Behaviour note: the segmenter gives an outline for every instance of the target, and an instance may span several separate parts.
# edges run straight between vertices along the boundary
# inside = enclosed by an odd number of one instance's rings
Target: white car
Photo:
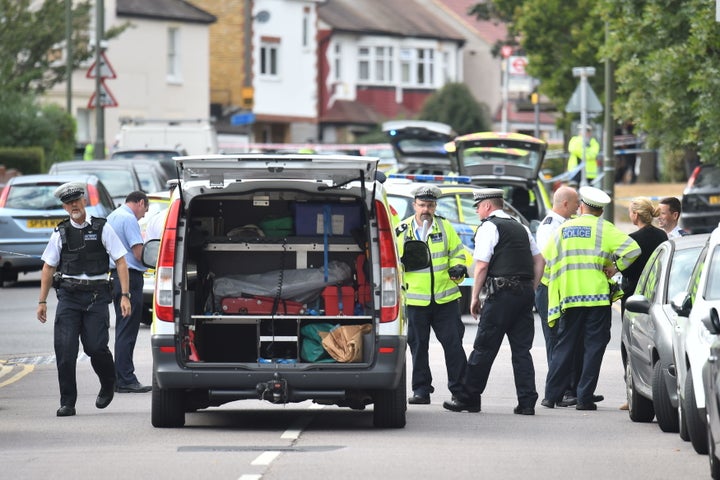
[[[720,229],[715,228],[698,259],[688,286],[689,291],[682,293],[671,302],[678,315],[673,346],[676,367],[679,403],[680,435],[684,440],[690,440],[695,450],[702,454],[708,453],[708,446],[705,398],[702,375],[714,337],[703,324],[702,318],[707,317],[710,308],[720,308]]]

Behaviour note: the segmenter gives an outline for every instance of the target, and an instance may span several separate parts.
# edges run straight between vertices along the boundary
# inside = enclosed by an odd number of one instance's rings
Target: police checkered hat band
[[[435,186],[431,185],[424,185],[414,190],[413,194],[416,199],[427,201],[436,201],[442,194],[441,190]]]
[[[611,198],[603,191],[597,188],[589,186],[582,186],[579,190],[581,201],[592,208],[602,209],[611,202]]]
[[[484,188],[473,192],[473,198],[475,207],[482,201],[487,199],[496,198],[503,198],[505,192],[501,189],[495,188]]]
[[[55,190],[54,195],[58,198],[64,203],[68,203],[77,199],[81,198],[85,193],[85,184],[80,182],[69,182],[60,186]]]

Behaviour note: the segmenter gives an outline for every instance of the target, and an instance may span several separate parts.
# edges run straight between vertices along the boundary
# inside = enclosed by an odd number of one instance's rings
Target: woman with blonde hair
[[[638,244],[641,249],[641,254],[628,268],[621,272],[623,277],[622,285],[623,291],[623,296],[621,300],[621,314],[624,322],[625,300],[634,292],[643,269],[656,247],[669,238],[665,231],[652,225],[653,219],[659,216],[660,211],[648,197],[637,197],[629,204],[629,218],[637,230],[629,234]],[[627,403],[619,408],[627,410]]]

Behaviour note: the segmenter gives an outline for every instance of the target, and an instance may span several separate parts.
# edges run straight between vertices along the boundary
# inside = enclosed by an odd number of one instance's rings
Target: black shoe
[[[153,387],[143,385],[138,382],[133,384],[121,386],[122,385],[116,385],[115,391],[119,393],[145,393],[151,391]]]
[[[592,402],[596,403],[604,400],[604,396],[602,395],[593,395],[592,400]]]
[[[555,407],[555,402],[552,401],[547,399],[542,399],[541,404],[543,406],[547,408],[551,408],[551,409]]]
[[[580,410],[591,411],[597,410],[597,406],[595,403],[589,402],[591,403],[584,403],[586,404],[579,403],[575,406],[576,410]]]
[[[514,414],[525,415],[535,415],[535,411],[534,407],[522,407],[518,405],[514,408],[513,412]]]
[[[101,387],[95,402],[96,408],[100,409],[104,409],[110,404],[113,399],[115,387],[116,386],[112,385],[107,387]]]
[[[72,416],[76,415],[76,410],[74,407],[66,406],[62,406],[57,410],[56,415],[59,417],[63,417]]]
[[[443,408],[455,412],[460,412],[464,411],[473,412],[481,412],[481,401],[479,397],[477,402],[465,402],[460,400],[453,396],[451,400],[443,402]]]
[[[408,404],[419,405],[426,405],[431,403],[430,396],[431,395],[418,395],[416,394],[411,397],[408,398]]]
[[[566,407],[573,406],[577,404],[577,397],[569,394],[565,394],[560,402],[557,403],[557,406],[562,407]]]

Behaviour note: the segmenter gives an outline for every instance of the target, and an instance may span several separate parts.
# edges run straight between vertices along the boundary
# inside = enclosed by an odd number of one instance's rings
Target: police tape
[[[32,258],[36,258],[40,259],[42,257],[39,255],[33,255],[16,252],[3,250],[0,250],[0,254],[7,254],[18,257]]]

